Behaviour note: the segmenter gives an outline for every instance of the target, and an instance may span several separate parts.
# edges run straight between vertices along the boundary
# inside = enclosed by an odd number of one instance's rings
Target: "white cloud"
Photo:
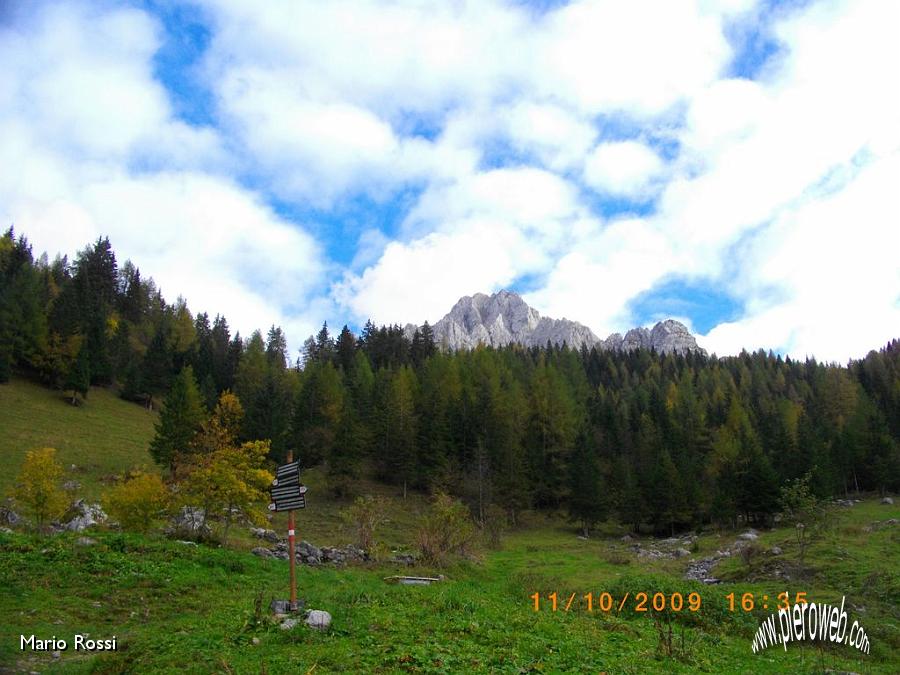
[[[144,13],[133,9],[96,10],[80,5],[36,7],[18,22],[1,30],[0,62],[6,74],[0,92],[0,163],[15,170],[0,173],[0,215],[29,237],[37,251],[73,253],[103,234],[109,236],[121,262],[130,257],[165,290],[169,302],[184,294],[193,310],[225,314],[233,327],[244,333],[278,322],[293,330],[311,331],[318,319],[307,316],[304,299],[312,295],[324,269],[318,244],[298,226],[283,221],[256,195],[215,170],[230,168],[218,135],[213,129],[192,127],[176,119],[164,87],[154,78],[151,61],[162,39],[158,24]],[[290,337],[299,344],[300,335],[295,332]]]
[[[599,192],[609,194],[637,198],[645,197],[655,181],[662,174],[664,167],[662,160],[649,146],[636,141],[620,141],[599,144],[586,159],[584,170],[584,178],[586,183]]]

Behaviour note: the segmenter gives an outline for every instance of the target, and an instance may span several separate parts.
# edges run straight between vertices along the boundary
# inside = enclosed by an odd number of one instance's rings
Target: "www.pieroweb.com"
[[[848,627],[849,617],[844,609],[845,597],[843,595],[840,606],[821,603],[798,603],[788,608],[781,609],[764,620],[757,631],[752,642],[752,652],[757,653],[771,646],[782,644],[786,652],[788,642],[805,641],[827,641],[851,646],[868,655],[870,648],[870,642],[864,629],[855,621]]]

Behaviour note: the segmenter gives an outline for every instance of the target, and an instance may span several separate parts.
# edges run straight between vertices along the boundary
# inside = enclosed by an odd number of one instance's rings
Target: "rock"
[[[414,556],[407,554],[399,554],[390,558],[389,562],[402,565],[411,566],[415,564],[415,560]]]
[[[205,512],[201,507],[185,506],[180,511],[172,520],[170,526],[166,529],[166,533],[171,536],[177,536],[184,539],[191,538],[200,538],[209,536],[211,531],[205,520]]]
[[[690,556],[690,551],[684,548],[676,548],[672,553],[673,557],[677,558]]]
[[[13,534],[13,530],[7,527],[0,527],[0,533],[7,534]]]
[[[625,542],[631,542],[633,538],[628,534],[625,534],[625,535],[621,537],[620,541]]]
[[[251,640],[251,644],[254,646],[259,646],[261,642],[259,638],[257,637],[253,637]]]
[[[82,536],[75,540],[75,544],[79,546],[92,546],[97,544],[96,540],[89,537]]]
[[[53,659],[60,659],[61,657],[61,651],[56,650],[51,652],[51,655]]]
[[[892,505],[894,504],[894,500],[890,497],[886,497],[882,498],[881,503],[883,505]]]
[[[752,530],[741,534],[738,538],[744,541],[754,541],[758,539],[758,534]]]
[[[296,549],[297,553],[303,558],[322,558],[322,550],[305,540],[301,540]]]
[[[269,608],[272,613],[277,616],[286,616],[291,613],[291,606],[289,600],[281,600],[273,599],[270,604]]]
[[[184,545],[192,546],[196,547],[197,543],[193,541],[181,540],[176,540],[176,544],[177,543]]]
[[[73,492],[79,489],[81,486],[80,482],[73,480],[68,480],[63,485],[64,490]]]
[[[80,532],[89,527],[103,523],[107,520],[107,516],[98,503],[92,504],[86,503],[84,499],[78,499],[71,507],[68,514],[70,518],[65,524],[65,529],[71,531]]]
[[[309,610],[305,620],[306,624],[312,628],[320,630],[327,630],[331,624],[332,620],[331,614],[323,610]]]
[[[286,618],[281,622],[280,627],[283,630],[291,630],[299,624],[299,620],[295,618]]]
[[[252,527],[250,530],[251,534],[257,538],[266,540],[272,543],[278,543],[280,539],[277,533],[273,530],[269,529]]]
[[[8,507],[0,506],[0,524],[4,525],[15,526],[21,522],[21,517],[15,512]]]
[[[274,559],[275,555],[272,551],[264,547],[256,547],[251,550],[252,554],[262,558],[269,559]]]
[[[782,555],[783,552],[780,546],[775,546],[771,548],[770,553],[773,555]]]

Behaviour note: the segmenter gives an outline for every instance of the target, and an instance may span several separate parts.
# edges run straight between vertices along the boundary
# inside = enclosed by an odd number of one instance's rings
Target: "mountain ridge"
[[[528,347],[545,345],[549,342],[558,345],[564,344],[579,349],[583,346],[620,351],[628,351],[639,348],[653,349],[658,352],[684,354],[689,352],[706,353],[685,325],[673,319],[662,320],[650,328],[636,327],[623,334],[613,333],[605,339],[599,338],[588,326],[566,318],[558,319],[543,316],[531,307],[517,293],[503,289],[489,296],[482,293],[461,297],[446,315],[432,326],[436,343],[446,349],[458,350],[474,348],[480,344],[497,347],[518,344]],[[403,331],[411,338],[418,326],[408,323]]]

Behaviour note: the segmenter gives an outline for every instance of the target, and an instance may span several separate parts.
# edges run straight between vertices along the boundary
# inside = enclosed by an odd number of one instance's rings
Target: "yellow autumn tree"
[[[28,451],[13,494],[16,501],[26,507],[33,517],[38,530],[42,530],[47,522],[63,513],[67,505],[67,499],[60,486],[60,480],[63,474],[63,467],[56,458],[56,450],[51,447]]]
[[[131,478],[107,491],[102,498],[103,507],[124,529],[145,532],[150,529],[164,511],[169,501],[169,493],[159,474],[139,471],[134,473]]]
[[[247,442],[239,446],[223,446],[206,455],[197,457],[197,462],[186,481],[184,493],[189,500],[202,505],[208,516],[217,517],[222,527],[221,534],[223,543],[227,543],[229,531],[236,515],[241,515],[253,523],[260,525],[265,522],[265,506],[268,502],[267,488],[272,484],[273,476],[265,467],[271,444],[267,440]]]
[[[237,396],[228,390],[221,394],[214,410],[208,419],[202,423],[200,428],[192,442],[192,451],[201,455],[209,455],[220,449],[236,445],[244,415],[244,410]]]

